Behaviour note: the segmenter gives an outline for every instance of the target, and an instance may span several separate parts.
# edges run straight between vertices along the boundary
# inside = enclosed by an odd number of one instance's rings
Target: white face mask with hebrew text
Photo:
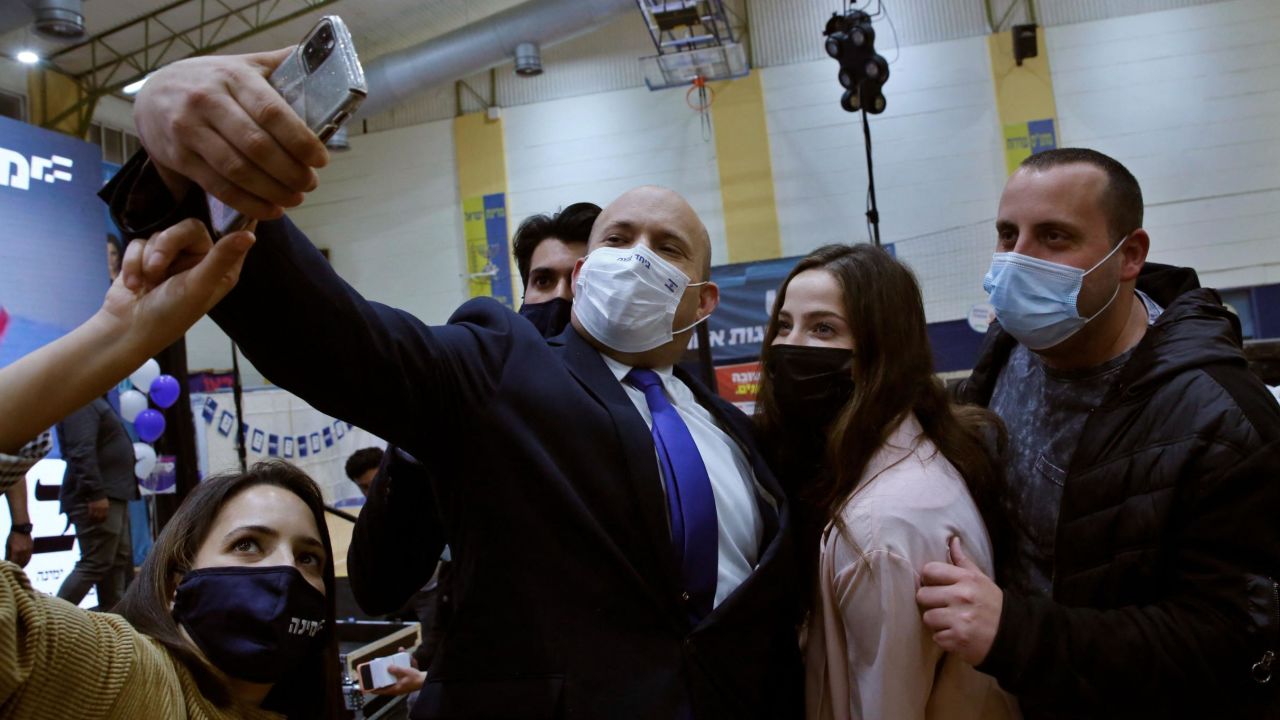
[[[692,284],[683,272],[648,248],[640,245],[629,248],[600,247],[589,254],[580,270],[576,281],[573,311],[585,331],[605,346],[620,352],[636,353],[654,349],[671,341],[674,335],[685,331],[703,321],[705,317],[682,329],[673,330],[676,310],[687,288],[706,284],[706,281]]]

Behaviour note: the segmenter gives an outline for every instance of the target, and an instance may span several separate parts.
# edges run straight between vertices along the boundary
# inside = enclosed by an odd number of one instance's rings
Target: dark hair
[[[1113,245],[1132,231],[1142,227],[1144,210],[1144,202],[1138,181],[1126,167],[1116,160],[1095,150],[1084,148],[1060,148],[1040,152],[1032,155],[1022,161],[1019,168],[1043,171],[1056,167],[1074,164],[1086,164],[1097,168],[1106,174],[1108,182],[1100,201],[1107,215]]]
[[[532,257],[537,247],[546,239],[555,238],[567,244],[587,244],[592,226],[602,209],[593,203],[583,202],[572,204],[553,215],[539,214],[528,217],[521,224],[514,235],[513,244],[513,253],[517,261],[523,288],[528,286]]]
[[[350,480],[355,481],[362,475],[372,469],[377,469],[381,464],[384,452],[381,448],[371,447],[358,450],[349,457],[345,464],[345,472]]]
[[[228,689],[190,641],[182,635],[169,607],[179,581],[190,569],[223,506],[239,493],[257,485],[273,485],[292,492],[307,505],[315,520],[326,553],[323,572],[326,600],[326,626],[331,628],[326,648],[277,682],[262,706],[295,720],[339,717],[342,703],[335,621],[336,584],[332,549],[324,517],[324,502],[319,488],[303,471],[281,460],[255,464],[245,473],[229,473],[204,480],[188,495],[160,534],[137,576],[114,611],[124,617],[139,632],[158,642],[191,673],[202,695],[221,708],[232,705]]]
[[[857,489],[869,461],[907,413],[914,413],[927,436],[964,478],[996,544],[1002,525],[998,468],[987,442],[994,438],[997,452],[1003,449],[1004,431],[997,417],[983,408],[953,405],[940,380],[935,377],[921,294],[915,277],[908,268],[880,248],[869,245],[830,245],[818,248],[800,260],[779,288],[765,336],[762,357],[767,368],[779,325],[779,316],[791,279],[808,270],[821,269],[831,274],[841,286],[845,312],[853,339],[852,394],[827,431],[825,471],[801,495],[818,507],[824,523],[838,518],[839,511]],[[756,421],[767,438],[787,437],[774,395],[768,372],[764,372],[757,397]]]

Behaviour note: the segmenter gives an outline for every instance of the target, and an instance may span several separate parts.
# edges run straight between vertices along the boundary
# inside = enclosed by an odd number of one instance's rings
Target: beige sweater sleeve
[[[833,596],[841,611],[849,673],[850,711],[853,718],[892,718],[896,720],[912,720],[925,718],[937,666],[942,654],[923,624],[914,598],[920,579],[906,558],[888,551],[878,550],[864,555],[842,542],[836,560]]]
[[[62,600],[34,591],[21,567],[4,561],[0,566],[0,718],[62,717],[83,719],[113,717],[113,708],[137,661],[139,634],[119,616],[85,611]]]

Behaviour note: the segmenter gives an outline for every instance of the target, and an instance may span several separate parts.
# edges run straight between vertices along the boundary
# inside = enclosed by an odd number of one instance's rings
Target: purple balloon
[[[161,436],[165,428],[165,420],[163,414],[154,409],[148,409],[139,413],[134,422],[135,429],[140,439],[148,443],[154,441]]]
[[[177,401],[180,393],[180,386],[175,377],[162,373],[151,384],[149,390],[149,397],[154,404],[161,408],[169,408]]]

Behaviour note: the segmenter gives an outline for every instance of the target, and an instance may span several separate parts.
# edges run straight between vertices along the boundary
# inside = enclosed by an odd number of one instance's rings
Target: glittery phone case
[[[355,110],[367,94],[364,74],[349,33],[343,21],[337,16],[325,16],[271,75],[269,81],[313,131],[324,140]],[[334,40],[333,51],[309,72],[303,49],[326,28],[332,32]]]
[[[322,18],[269,77],[269,82],[282,96],[295,112],[322,141],[326,140],[348,119],[368,94],[362,67],[345,23],[336,14]],[[241,229],[247,225],[246,218],[209,194],[208,201],[211,222],[215,235],[220,236]],[[333,50],[308,72],[308,61],[305,55],[311,41],[327,30],[333,37]]]

